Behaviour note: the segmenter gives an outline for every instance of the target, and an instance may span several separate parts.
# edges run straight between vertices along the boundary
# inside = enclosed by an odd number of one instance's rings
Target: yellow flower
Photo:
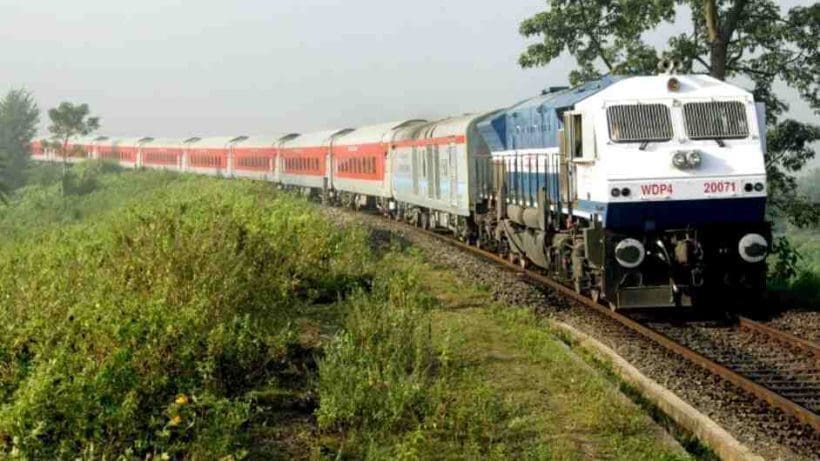
[[[169,424],[169,425],[173,427],[178,426],[181,422],[181,418],[179,415],[175,415],[170,419]]]
[[[175,402],[178,405],[184,405],[188,404],[189,400],[187,396],[185,394],[181,394],[176,397]]]

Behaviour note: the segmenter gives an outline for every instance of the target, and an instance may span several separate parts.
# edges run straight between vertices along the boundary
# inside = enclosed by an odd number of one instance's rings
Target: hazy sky
[[[517,56],[527,43],[517,32],[520,21],[544,8],[545,0],[507,0],[503,2],[481,2],[473,0],[420,0],[395,2],[383,0],[141,0],[137,2],[109,0],[0,0],[0,92],[21,85],[32,91],[44,110],[64,100],[89,103],[94,113],[102,117],[103,133],[114,136],[135,135],[181,137],[192,135],[233,135],[290,131],[306,131],[408,118],[431,118],[504,106],[535,94],[547,86],[564,84],[573,61],[565,57],[544,68],[524,71],[517,66]],[[678,26],[667,26],[649,37],[659,43]],[[802,118],[815,118],[803,105],[795,113]],[[783,1],[784,6],[812,3],[808,1]]]

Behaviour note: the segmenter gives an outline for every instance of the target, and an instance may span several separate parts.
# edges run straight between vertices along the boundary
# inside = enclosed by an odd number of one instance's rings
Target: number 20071
[[[735,183],[731,181],[712,181],[704,183],[704,194],[710,194],[733,193],[737,191],[737,187]]]

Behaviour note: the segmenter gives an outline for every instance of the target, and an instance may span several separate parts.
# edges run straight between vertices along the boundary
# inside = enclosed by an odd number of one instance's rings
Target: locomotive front
[[[608,76],[572,89],[556,88],[491,115],[478,125],[482,137],[492,152],[492,177],[487,212],[476,216],[477,240],[511,259],[546,269],[550,275],[616,308],[686,306],[714,299],[721,294],[754,297],[765,287],[766,271],[765,259],[770,245],[769,225],[765,221],[766,194],[764,109],[748,91],[704,75],[664,75],[630,77]]]
[[[592,121],[595,141],[594,161],[583,163],[584,154],[571,153],[582,160],[576,165],[578,203],[592,212],[589,236],[597,240],[585,242],[593,268],[596,258],[604,269],[594,281],[610,301],[620,307],[696,304],[700,301],[713,301],[726,293],[734,299],[756,296],[765,287],[770,231],[765,219],[766,181],[764,160],[765,138],[764,110],[747,91],[706,76],[661,75],[626,79],[575,105],[575,112]]]

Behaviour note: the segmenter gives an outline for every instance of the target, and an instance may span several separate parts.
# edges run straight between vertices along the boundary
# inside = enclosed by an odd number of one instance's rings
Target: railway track
[[[456,240],[447,235],[431,231],[425,231],[428,235],[514,271],[535,284],[549,287],[576,302],[644,337],[769,404],[820,434],[820,346],[744,317],[736,318],[716,324],[707,322],[664,322],[638,319],[612,310],[599,304],[541,273],[526,269],[494,254]]]

